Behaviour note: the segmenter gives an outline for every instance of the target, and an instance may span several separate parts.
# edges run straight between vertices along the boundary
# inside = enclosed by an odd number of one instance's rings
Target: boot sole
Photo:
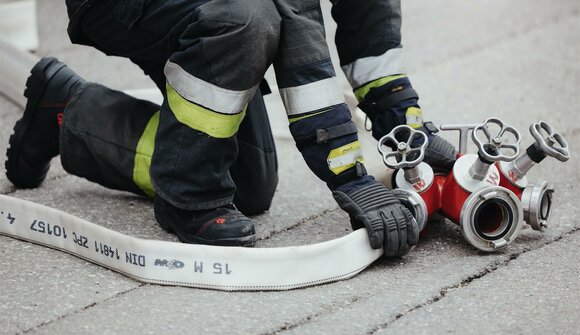
[[[31,75],[27,79],[24,95],[27,99],[27,103],[22,118],[16,122],[11,136],[9,140],[9,146],[6,153],[7,159],[5,163],[6,174],[8,179],[16,186],[22,188],[37,188],[44,180],[47,175],[42,175],[35,179],[19,175],[18,170],[18,164],[23,141],[28,131],[28,127],[31,121],[36,115],[39,100],[45,92],[51,78],[61,69],[66,66],[62,64],[53,68],[53,73],[46,76],[49,80],[41,80],[45,74],[47,70],[51,68],[54,63],[58,63],[57,58],[43,58],[40,62],[35,65],[31,71]]]
[[[227,238],[210,240],[201,238],[195,235],[190,234],[175,228],[170,227],[167,225],[159,223],[158,218],[157,220],[160,226],[163,230],[169,233],[177,236],[180,242],[184,243],[193,244],[199,244],[221,246],[234,246],[247,247],[255,245],[256,241],[256,234],[252,235],[243,237],[233,238]]]

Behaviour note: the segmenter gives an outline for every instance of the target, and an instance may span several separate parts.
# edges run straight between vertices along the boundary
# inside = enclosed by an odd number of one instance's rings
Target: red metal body
[[[496,163],[496,166],[500,172],[501,178],[500,176],[500,181],[499,185],[508,189],[511,191],[521,200],[524,189],[516,185],[512,182],[513,178],[505,174],[502,170],[499,163]]]
[[[447,175],[435,175],[434,180],[430,187],[424,191],[420,193],[420,195],[426,204],[429,217],[439,211],[453,222],[457,224],[459,223],[460,216],[463,205],[471,193],[468,192],[459,186],[453,175],[453,170]]]
[[[446,180],[441,189],[441,196],[440,194],[441,204],[440,209],[442,214],[448,218],[454,223],[458,224],[460,218],[461,210],[465,202],[470,195],[470,193],[461,188],[455,179],[452,172],[447,176]]]
[[[420,195],[425,202],[427,209],[428,218],[429,217],[440,209],[440,186],[441,180],[445,180],[446,176],[435,176],[433,182],[430,187],[423,191]]]

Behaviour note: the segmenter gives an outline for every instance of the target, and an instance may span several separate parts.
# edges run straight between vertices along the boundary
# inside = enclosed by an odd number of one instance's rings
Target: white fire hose
[[[366,231],[361,229],[341,238],[311,245],[276,248],[257,248],[223,247],[141,239],[125,235],[52,208],[0,194],[0,234],[42,245],[66,252],[143,282],[159,284],[231,291],[287,290],[347,279],[359,273],[382,255],[382,249],[371,249]]]

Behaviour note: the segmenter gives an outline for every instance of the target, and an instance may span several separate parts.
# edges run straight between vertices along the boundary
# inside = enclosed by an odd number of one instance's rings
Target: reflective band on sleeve
[[[150,169],[152,154],[153,156],[155,138],[159,123],[159,112],[155,112],[150,119],[138,142],[135,155],[133,174],[133,180],[138,187],[147,195],[153,198],[155,194],[150,177]]]
[[[342,172],[347,170],[355,166],[357,161],[361,163],[364,163],[363,153],[362,152],[360,143],[358,140],[338,148],[331,150],[328,156],[327,162],[330,170],[335,174],[338,175]]]
[[[168,84],[184,98],[195,103],[220,113],[229,114],[236,114],[246,107],[259,85],[258,84],[250,89],[242,91],[235,91],[222,88],[195,77],[187,72],[178,65],[168,61],[165,66],[164,72],[166,76]]]
[[[332,77],[311,83],[299,86],[280,89],[279,91],[285,106],[288,116],[298,115],[346,102],[337,81],[335,77]]]
[[[377,79],[394,75],[406,73],[405,67],[403,63],[402,48],[389,49],[385,54],[379,56],[367,57],[359,59],[349,64],[342,66],[343,71],[347,78],[353,88],[358,88]]]
[[[397,74],[399,75],[394,75],[377,79],[361,87],[354,90],[354,93],[356,97],[359,102],[362,101],[371,89],[385,85],[397,79],[404,78],[407,76],[404,74]]]
[[[317,285],[350,278],[363,270],[383,253],[383,249],[371,249],[366,229],[360,229],[344,237],[315,244],[277,248],[251,248],[211,246],[142,239],[122,234],[54,209],[0,194],[0,234],[20,239],[59,250],[70,254],[143,282],[175,286],[184,286],[227,291],[249,291],[286,290]],[[81,267],[90,267],[90,263],[81,263]]]
[[[406,112],[406,117],[407,125],[415,129],[421,127],[423,124],[423,114],[421,109],[416,107],[409,107]]]
[[[167,100],[171,110],[179,122],[183,123],[191,128],[202,132],[216,138],[229,138],[236,134],[245,115],[245,110],[236,114],[223,114],[209,110],[185,99],[169,85],[166,85],[167,93]]]
[[[289,118],[289,123],[293,123],[310,117],[314,116],[334,110],[331,108],[327,109],[325,109],[321,111],[316,112],[307,114],[292,118]]]

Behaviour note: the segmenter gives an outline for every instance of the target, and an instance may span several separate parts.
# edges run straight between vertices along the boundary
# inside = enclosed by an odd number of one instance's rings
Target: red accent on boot
[[[57,112],[57,122],[59,127],[63,126],[62,125],[63,119],[63,112],[59,112],[58,114]]]

